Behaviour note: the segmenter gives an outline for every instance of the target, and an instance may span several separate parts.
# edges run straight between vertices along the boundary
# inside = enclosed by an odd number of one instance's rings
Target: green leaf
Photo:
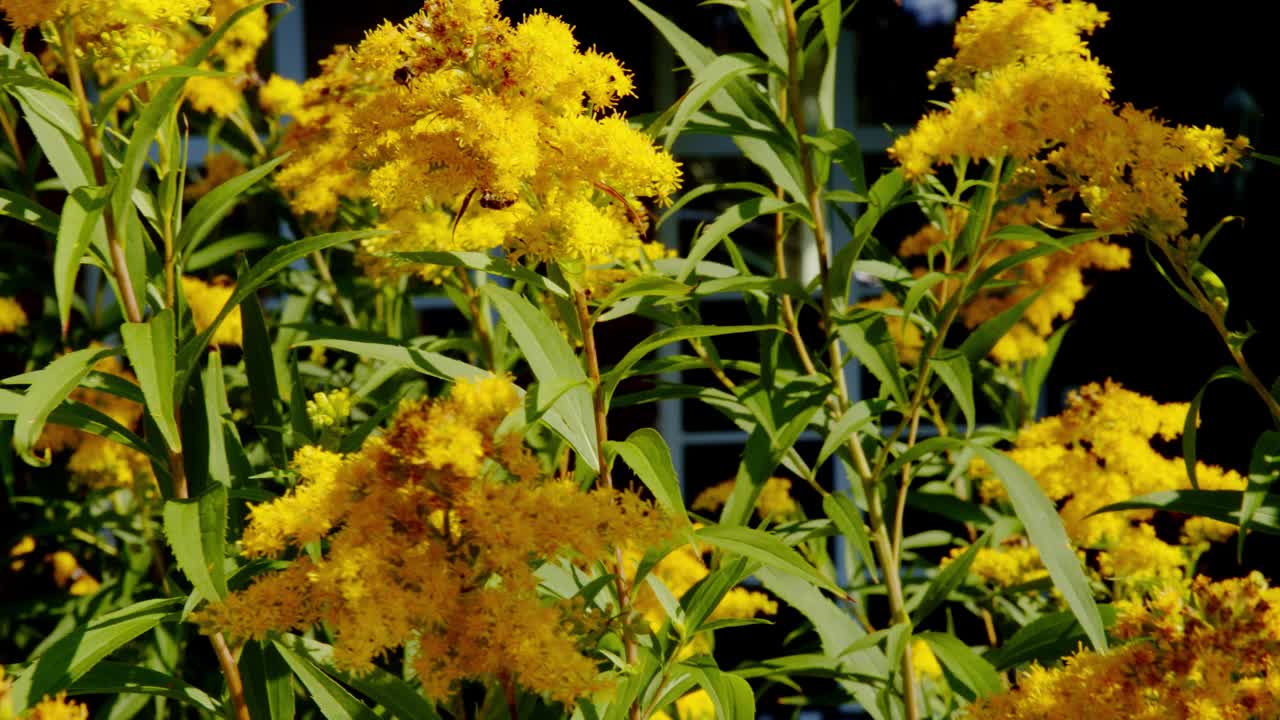
[[[250,640],[245,645],[238,662],[244,684],[244,696],[252,717],[261,720],[292,720],[295,716],[295,693],[292,681],[292,671],[273,645],[265,641]]]
[[[1263,431],[1255,442],[1250,462],[1248,483],[1243,495],[1240,511],[1240,532],[1238,538],[1238,555],[1242,555],[1244,540],[1252,518],[1263,501],[1271,487],[1280,476],[1280,432],[1272,431]]]
[[[697,539],[726,551],[757,561],[764,565],[809,581],[815,585],[831,591],[843,598],[846,592],[811,565],[796,551],[784,543],[776,536],[760,529],[729,525],[712,525],[696,529],[695,534]]]
[[[953,635],[939,632],[924,632],[917,635],[929,645],[943,667],[977,697],[984,697],[998,694],[1004,690],[1000,674],[984,659]]]
[[[269,174],[288,157],[286,153],[235,177],[221,184],[201,197],[186,215],[182,222],[176,241],[176,252],[184,256],[196,249],[226,215],[232,210],[242,194]]]
[[[752,720],[756,719],[754,696],[748,683],[742,678],[721,671],[710,657],[689,660],[676,666],[678,671],[689,672],[695,679],[698,685],[706,691],[711,700],[715,710],[714,718],[728,720]]]
[[[209,459],[208,468],[210,480],[229,488],[232,484],[232,477],[225,439],[224,416],[231,414],[226,399],[226,394],[220,352],[214,351],[209,354],[209,361],[203,376],[203,387],[204,391],[203,404],[208,436]]]
[[[672,517],[682,519],[687,517],[679,482],[669,448],[660,433],[651,428],[643,428],[634,432],[624,442],[611,441],[607,445],[619,454]]]
[[[84,255],[95,238],[105,244],[105,228],[102,219],[106,196],[102,188],[82,187],[71,192],[64,203],[59,223],[56,229],[56,238],[54,258],[54,284],[61,328],[64,336],[68,328],[71,309],[75,292],[75,281]]]
[[[0,189],[0,216],[9,217],[26,223],[51,234],[57,233],[59,226],[59,217],[30,198],[4,189]]]
[[[872,311],[858,310],[846,321],[842,321],[839,326],[840,337],[860,363],[880,382],[883,389],[901,407],[908,405],[894,340],[888,329],[884,317]]]
[[[970,334],[962,343],[958,351],[972,363],[977,363],[985,357],[1002,337],[1007,334],[1022,317],[1031,303],[1040,296],[1037,292],[983,323]]]
[[[163,512],[165,535],[179,566],[199,593],[209,600],[222,600],[228,595],[223,563],[225,556],[225,540],[227,521],[227,490],[223,485],[211,484],[209,488],[196,499],[166,501]]]
[[[1095,510],[1092,514],[1120,511],[1153,509],[1170,511],[1205,517],[1236,525],[1240,525],[1240,514],[1243,501],[1243,492],[1224,490],[1181,490],[1177,491],[1160,491],[1143,495]],[[1268,493],[1257,507],[1250,523],[1251,529],[1269,534],[1280,535],[1280,496]]]
[[[513,264],[505,258],[487,253],[467,251],[442,252],[438,251],[388,252],[390,257],[410,262],[451,267],[467,268],[493,275],[522,281],[531,287],[565,298],[570,297],[568,291],[557,283],[521,265]]]
[[[675,278],[681,282],[688,282],[695,272],[698,263],[702,260],[728,235],[752,220],[762,216],[783,213],[806,217],[809,213],[803,204],[789,202],[771,197],[754,197],[732,206],[723,212],[709,225],[703,228],[691,247],[680,272]]]
[[[294,344],[293,348],[317,346],[352,353],[362,358],[381,361],[407,370],[411,370],[434,377],[451,381],[488,377],[492,374],[483,369],[438,353],[386,342],[372,342],[342,339],[337,337],[329,338],[313,338]]]
[[[749,573],[748,558],[740,557],[735,560],[720,564],[684,594],[680,603],[687,627],[686,632],[691,636],[706,629],[706,621],[731,589],[744,581]]]
[[[552,406],[568,424],[563,428],[552,427],[562,433],[584,463],[599,472],[598,442],[594,421],[595,413],[587,378],[575,354],[548,316],[518,294],[495,284],[488,284],[481,291],[491,300],[539,381],[551,386],[558,382],[582,383],[568,389]]]
[[[973,390],[973,381],[969,360],[961,353],[950,351],[944,351],[935,356],[931,361],[930,366],[952,393],[964,416],[967,424],[966,437],[976,429],[976,411]]]
[[[830,277],[832,297],[841,299],[841,304],[849,297],[853,264],[858,261],[862,251],[879,221],[888,211],[897,206],[906,186],[905,179],[899,167],[879,177],[867,193],[868,203],[862,210],[852,228],[852,238],[832,259]]]
[[[1066,333],[1070,329],[1070,324],[1064,324],[1051,335],[1046,342],[1047,347],[1045,353],[1026,362],[1024,368],[1023,382],[1025,402],[1024,417],[1029,420],[1034,417],[1044,385]]]
[[[959,556],[940,569],[928,586],[911,614],[912,622],[918,625],[946,601],[952,591],[963,584],[979,551],[988,545],[990,538],[990,531],[982,535]]]
[[[884,402],[863,400],[853,404],[840,418],[825,436],[814,466],[815,471],[820,468],[825,461],[849,440],[852,435],[884,411]]]
[[[175,388],[179,393],[185,389],[187,380],[196,367],[196,360],[227,316],[247,297],[298,259],[318,250],[369,237],[385,235],[388,231],[378,230],[359,230],[333,233],[315,236],[294,242],[274,250],[241,276],[230,298],[207,329],[182,345],[179,355],[178,366],[180,373]]]
[[[618,385],[638,362],[651,352],[671,343],[700,338],[743,333],[754,333],[768,330],[781,332],[782,327],[771,325],[747,325],[725,326],[701,325],[685,325],[668,328],[653,334],[633,347],[619,362],[605,373],[601,379],[606,405],[610,404],[614,392]]]
[[[47,695],[54,695],[82,677],[100,661],[127,643],[164,621],[174,617],[181,604],[180,597],[142,601],[119,610],[96,617],[52,644],[17,677],[10,690],[10,698],[15,712],[19,715]]]
[[[180,433],[176,419],[174,383],[175,375],[175,333],[173,311],[166,308],[144,323],[125,322],[121,328],[121,335],[132,366],[142,388],[148,413],[159,428],[170,451],[177,453],[182,449]]]
[[[1246,382],[1242,373],[1236,366],[1224,366],[1213,373],[1193,398],[1189,406],[1184,422],[1182,441],[1182,447],[1185,467],[1191,486],[1199,490],[1198,478],[1196,473],[1197,457],[1197,430],[1199,422],[1199,411],[1205,395],[1210,386],[1218,380],[1229,379]]]
[[[222,704],[200,689],[188,684],[179,677],[145,667],[103,660],[69,686],[66,691],[70,696],[99,694],[106,695],[139,694],[170,698],[215,715],[221,712]]]
[[[986,447],[970,445],[978,457],[988,464],[1001,481],[1018,517],[1039,554],[1055,585],[1081,624],[1094,648],[1100,652],[1106,652],[1107,646],[1104,625],[1080,562],[1071,545],[1056,509],[1035,480],[1015,462],[1003,454]]]
[[[699,75],[695,82],[676,104],[676,110],[672,119],[666,130],[665,149],[670,152],[679,136],[695,112],[699,110],[705,105],[728,84],[736,79],[754,74],[762,74],[770,72],[770,67],[755,56],[741,53],[717,56]]]
[[[865,198],[859,202],[866,202],[867,189],[862,150],[855,136],[846,129],[832,127],[816,137],[809,137],[804,139],[821,151],[829,155],[833,161],[843,167],[856,193]]]
[[[275,235],[257,232],[248,232],[225,237],[192,251],[184,263],[184,271],[192,272],[212,266],[240,252],[278,246],[287,243],[284,239]]]
[[[378,720],[379,716],[367,706],[327,675],[308,658],[296,653],[280,640],[275,640],[273,645],[306,688],[325,720]]]
[[[31,465],[47,466],[50,461],[47,452],[44,458],[33,455],[32,450],[38,440],[51,412],[61,404],[100,359],[120,352],[114,348],[90,348],[72,352],[56,359],[32,376],[30,386],[17,405],[14,432],[14,447],[18,454]]]
[[[1000,647],[987,652],[985,656],[988,662],[1001,672],[1033,661],[1048,665],[1074,652],[1087,637],[1075,616],[1069,610],[1042,615],[1021,628]],[[1104,605],[1098,608],[1108,628],[1115,622],[1115,607]]]
[[[94,184],[94,175],[90,158],[80,139],[80,130],[71,107],[59,98],[36,88],[20,87],[10,91],[18,101],[23,116],[63,187],[68,190]],[[51,109],[55,112],[41,112],[41,105]]]
[[[871,573],[874,579],[876,575],[876,561],[871,549],[868,532],[861,512],[850,497],[841,491],[823,496],[823,511],[840,532],[849,540],[862,559],[863,564]]]
[[[270,352],[251,352],[245,352],[243,361],[250,392],[250,403],[256,427],[263,437],[269,453],[275,465],[282,468],[288,464],[283,431],[285,422],[283,415],[277,403],[279,388],[273,356]],[[265,313],[256,294],[248,294],[241,303],[242,334],[245,348],[270,348],[272,339],[267,327]],[[239,282],[244,282],[246,275],[242,260]]]
[[[340,670],[334,660],[332,647],[324,643],[290,634],[275,642],[289,644],[296,653],[305,657],[328,674],[355,689],[387,710],[390,716],[406,720],[438,720],[438,716],[431,703],[425,700],[419,690],[389,672],[376,667],[361,673],[353,673]]]

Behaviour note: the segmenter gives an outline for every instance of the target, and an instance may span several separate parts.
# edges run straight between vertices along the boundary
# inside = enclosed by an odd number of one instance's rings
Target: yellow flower
[[[303,104],[303,91],[300,83],[273,73],[266,83],[259,90],[259,103],[265,113],[277,117],[295,114],[300,110]]]
[[[934,680],[940,679],[943,674],[942,668],[928,643],[922,639],[914,638],[911,645],[912,657],[912,666],[916,675]]]
[[[913,365],[917,362],[924,343],[922,333],[916,324],[899,315],[884,314],[883,317],[890,335],[894,341],[899,362],[905,365]],[[896,310],[901,308],[893,294],[886,292],[875,298],[858,302],[856,308],[872,310]]]
[[[209,283],[192,276],[183,276],[182,285],[197,332],[203,332],[210,327],[233,294],[235,289],[229,278],[218,278]],[[225,317],[211,338],[211,344],[215,346],[240,346],[244,343],[240,308],[237,306]]]
[[[307,415],[313,425],[318,428],[326,428],[343,424],[349,416],[352,409],[350,389],[343,388],[329,393],[321,392],[315,394],[306,404]]]
[[[66,589],[72,596],[81,596],[93,594],[99,589],[100,583],[80,566],[76,558],[70,553],[66,551],[57,551],[49,556],[48,560],[52,566],[55,583],[61,588]]]
[[[87,706],[81,703],[66,700],[66,692],[60,692],[53,698],[46,696],[27,713],[23,715],[23,720],[88,720],[89,714]]]
[[[306,82],[284,145],[293,152],[277,176],[295,211],[332,219],[341,202],[371,200],[385,222],[405,236],[364,244],[372,253],[414,250],[487,250],[498,246],[535,261],[572,257],[596,266],[637,256],[643,243],[639,197],[651,197],[665,203],[680,183],[679,165],[612,109],[619,98],[632,92],[631,77],[612,56],[579,49],[570,26],[544,13],[533,13],[514,25],[499,14],[497,0],[462,0],[451,3],[427,3],[421,11],[399,24],[385,23],[369,32],[357,48],[342,47],[323,62],[320,76]],[[377,276],[396,264],[365,263]],[[434,280],[434,271],[419,271]]]
[[[1003,546],[996,548],[982,548],[978,550],[968,573],[990,584],[1007,587],[1028,583],[1047,576],[1047,572],[1042,565],[1038,550],[1033,546]],[[964,552],[965,548],[955,548],[942,563],[943,567]]]
[[[6,297],[0,297],[0,335],[15,333],[28,325],[29,319],[21,306],[14,298]]]
[[[617,547],[661,545],[669,535],[668,521],[636,495],[603,488],[584,494],[570,478],[547,478],[517,432],[498,434],[499,425],[522,402],[517,389],[504,377],[457,383],[448,398],[404,402],[383,435],[369,439],[359,452],[345,456],[312,447],[301,448],[292,461],[300,482],[284,497],[252,507],[241,547],[246,556],[279,558],[286,550],[320,542],[319,555],[300,554],[282,569],[258,576],[253,584],[196,615],[206,631],[221,630],[235,636],[260,638],[273,631],[304,630],[322,622],[334,632],[335,661],[343,668],[362,672],[387,651],[416,642],[415,668],[429,698],[447,700],[464,678],[510,676],[527,689],[566,703],[608,687],[594,660],[580,648],[586,628],[609,624],[598,610],[567,602],[552,603],[539,596],[535,564],[565,561],[586,568],[611,559]]]

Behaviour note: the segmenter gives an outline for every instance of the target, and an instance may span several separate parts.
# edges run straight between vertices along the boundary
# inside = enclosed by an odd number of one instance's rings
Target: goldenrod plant
[[[1267,431],[1234,470],[1197,459],[1200,394],[1159,403],[1104,377],[1070,392],[1056,415],[1041,411],[1054,358],[1088,289],[1150,262],[1220,335],[1229,364],[1208,379],[1243,382],[1280,424],[1277,398],[1244,354],[1252,329],[1227,323],[1228,288],[1200,259],[1221,226],[1192,234],[1184,185],[1193,174],[1227,172],[1258,152],[1218,128],[1173,125],[1114,96],[1110,70],[1087,44],[1109,15],[1083,0],[978,0],[955,25],[954,51],[927,75],[939,102],[892,142],[884,173],[868,164],[852,130],[836,124],[837,55],[851,3],[834,0],[728,1],[755,50],[721,55],[639,0],[615,4],[668,42],[690,84],[674,105],[640,121],[620,109],[639,89],[622,59],[585,45],[553,10],[509,18],[497,0],[426,0],[418,12],[368,28],[357,44],[335,48],[305,81],[257,71],[281,5],[237,0],[0,0],[10,37],[0,51],[0,242],[11,262],[0,268],[0,433],[5,445],[0,602],[0,720],[110,718],[743,719],[831,707],[873,718],[1275,718],[1280,711],[1280,592],[1259,572],[1204,575],[1205,554],[1239,552],[1252,532],[1280,533],[1280,502],[1267,489],[1280,470],[1280,433]],[[692,402],[720,414],[746,438],[732,477],[680,477],[669,442],[642,412],[661,402]],[[673,151],[682,136],[728,137],[755,175],[699,184]],[[679,226],[683,210],[712,198],[720,205],[706,224]],[[718,322],[712,298],[737,302],[743,324]],[[748,249],[745,228],[765,229],[768,241]]]

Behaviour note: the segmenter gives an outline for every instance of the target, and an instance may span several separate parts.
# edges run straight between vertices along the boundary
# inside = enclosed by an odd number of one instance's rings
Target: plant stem
[[[461,287],[468,300],[469,312],[471,316],[472,326],[481,345],[483,354],[490,370],[498,372],[498,360],[495,346],[489,328],[488,320],[480,304],[479,294],[470,277],[468,269],[459,267],[457,273]]]
[[[347,323],[353,328],[359,328],[359,322],[347,299],[342,296],[331,272],[328,264],[321,251],[316,251],[311,254],[311,259],[322,279],[328,286],[330,291],[333,295],[334,302],[340,309]]]
[[[830,262],[825,225],[825,214],[820,189],[815,178],[807,147],[803,140],[807,124],[803,110],[799,70],[804,58],[800,52],[797,24],[792,0],[783,0],[787,39],[788,63],[788,105],[796,135],[800,164],[803,169],[806,195],[812,219],[822,288],[822,317],[824,330],[828,335],[829,371],[836,388],[839,407],[843,413],[850,406],[847,383],[841,363],[842,356],[834,322],[834,300],[831,293]],[[862,479],[868,506],[868,516],[877,556],[882,568],[891,612],[895,623],[908,622],[899,569],[884,520],[876,474],[864,473]],[[901,670],[905,720],[919,720],[920,712],[917,701],[911,649],[909,642],[903,652]],[[865,471],[867,462],[856,434],[851,436],[848,445],[856,463]]]
[[[228,691],[235,710],[236,720],[251,720],[250,714],[244,692],[244,687],[237,663],[227,644],[221,632],[209,637],[223,673],[227,679]]]
[[[7,139],[13,150],[16,163],[25,173],[27,169],[25,157],[16,134],[16,128],[12,118],[8,115],[8,105],[6,102],[3,107],[0,107],[0,124]]]
[[[1274,422],[1280,428],[1280,403],[1255,373],[1243,354],[1241,344],[1231,342],[1231,333],[1225,324],[1225,311],[1206,296],[1204,292],[1191,276],[1188,268],[1179,254],[1166,240],[1151,239],[1170,262],[1182,283],[1196,301],[1199,308],[1210,320],[1225,345],[1246,382],[1261,399],[1272,416]]]
[[[59,32],[64,54],[64,63],[76,102],[83,143],[90,157],[96,184],[102,188],[108,184],[102,144],[93,123],[90,106],[85,89],[78,61],[75,55],[75,38],[71,20],[59,27]],[[104,220],[113,273],[116,278],[125,317],[129,322],[143,322],[143,314],[129,277],[126,258],[120,240],[113,210],[108,202],[104,209]]]
[[[574,289],[574,300],[584,344],[584,358],[593,393],[593,404],[598,450],[599,475],[597,481],[597,486],[612,488],[613,482],[605,446],[607,442],[607,409],[605,403],[604,387],[601,381],[598,354],[594,334],[594,327],[585,292],[580,289]],[[638,662],[638,650],[635,640],[629,628],[631,611],[629,589],[626,579],[622,549],[618,546],[615,550],[615,588],[617,593],[622,624],[621,633],[628,663],[633,665]],[[636,720],[640,719],[640,708],[633,706],[630,711],[630,717]]]

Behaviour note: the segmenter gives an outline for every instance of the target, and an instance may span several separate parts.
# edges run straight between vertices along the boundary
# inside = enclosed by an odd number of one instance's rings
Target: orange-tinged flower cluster
[[[1089,291],[1083,277],[1086,270],[1118,270],[1129,268],[1130,250],[1104,240],[1091,240],[1073,245],[1069,249],[1039,255],[993,277],[993,281],[1012,285],[981,289],[961,310],[960,319],[968,328],[974,328],[1035,295],[1021,318],[993,347],[990,354],[993,360],[1004,364],[1015,363],[1041,356],[1047,352],[1047,338],[1053,333],[1057,321],[1071,318],[1077,304]],[[977,269],[984,270],[1036,246],[1036,242],[1026,233],[1014,233],[1015,227],[1060,227],[1065,220],[1055,207],[1035,199],[1003,207],[993,217]],[[924,255],[949,240],[948,232],[934,225],[928,225],[903,241],[898,254],[905,257]],[[964,223],[965,212],[957,211],[948,214],[949,233],[953,236]],[[908,329],[907,348],[913,347],[913,333]],[[903,357],[919,355],[917,350]]]
[[[27,326],[29,322],[28,316],[16,299],[9,297],[0,297],[0,335],[16,333]]]
[[[548,478],[517,432],[499,432],[499,424],[521,404],[517,389],[504,377],[457,383],[448,398],[405,402],[383,435],[370,439],[358,453],[345,456],[308,446],[293,457],[299,483],[285,498],[252,507],[241,547],[247,557],[274,557],[311,543],[322,543],[319,555],[301,554],[284,569],[258,577],[253,585],[202,611],[199,621],[209,630],[221,630],[238,637],[262,637],[273,631],[301,630],[323,622],[335,632],[335,658],[345,668],[365,671],[380,655],[409,643],[417,647],[410,656],[428,698],[447,699],[465,677],[511,677],[528,689],[566,703],[604,687],[604,681],[575,628],[590,625],[572,603],[553,603],[540,597],[533,563],[563,560],[587,568],[611,558],[616,547],[660,545],[670,533],[669,521],[636,495],[602,488],[584,494],[570,478]]]
[[[294,152],[277,177],[296,211],[331,219],[342,201],[371,200],[387,223],[412,236],[366,247],[374,251],[489,249],[501,245],[514,255],[582,259],[592,263],[608,263],[640,246],[638,197],[666,200],[679,186],[679,165],[613,110],[618,99],[633,92],[630,75],[611,55],[580,50],[568,24],[539,12],[514,25],[500,15],[497,0],[429,0],[418,13],[397,24],[385,23],[371,31],[356,48],[340,48],[322,63],[322,75],[306,82],[285,145]],[[460,213],[464,217],[454,233],[452,223]],[[478,214],[470,228],[466,217]]]
[[[1256,572],[1245,578],[1213,582],[1198,576],[1189,590],[1167,587],[1145,602],[1121,602],[1114,633],[1118,639],[1130,642],[1104,655],[1083,649],[1058,668],[1047,669],[1035,664],[1019,676],[1017,689],[977,701],[963,716],[975,720],[1036,720],[1086,717],[1096,720],[1245,720],[1280,716],[1280,589],[1273,588]]]
[[[937,166],[954,164],[961,159],[1009,160],[1018,167],[1020,177],[1055,199],[1080,198],[1088,209],[1086,219],[1102,230],[1114,233],[1138,232],[1160,238],[1179,235],[1186,227],[1182,181],[1198,169],[1215,169],[1232,165],[1247,146],[1247,139],[1228,140],[1221,129],[1166,125],[1150,113],[1110,101],[1110,71],[1091,56],[1082,36],[1102,25],[1108,17],[1090,3],[1007,0],[998,3],[983,0],[957,24],[956,57],[941,61],[930,77],[953,84],[955,95],[946,109],[930,113],[889,149],[909,178],[919,179],[932,173]]]
[[[1101,575],[1123,587],[1137,587],[1183,577],[1189,557],[1184,548],[1159,539],[1149,522],[1154,512],[1140,510],[1089,515],[1100,508],[1147,493],[1191,488],[1183,458],[1168,458],[1152,447],[1153,440],[1172,441],[1181,435],[1188,406],[1180,403],[1162,404],[1108,381],[1105,385],[1092,384],[1071,395],[1065,412],[1022,429],[1008,455],[1033,476],[1049,498],[1059,503],[1059,511],[1069,537],[1078,548],[1101,550],[1096,561]],[[1181,545],[1193,547],[1206,542],[1225,540],[1235,532],[1235,526],[1199,517],[1183,524]],[[1197,479],[1203,489],[1244,490],[1247,481],[1236,472],[1198,462]],[[988,476],[980,487],[987,501],[1004,499],[1003,485]],[[1019,573],[994,574],[992,580],[1001,581],[1023,575]],[[1008,553],[1014,550],[1001,548],[987,553]]]

